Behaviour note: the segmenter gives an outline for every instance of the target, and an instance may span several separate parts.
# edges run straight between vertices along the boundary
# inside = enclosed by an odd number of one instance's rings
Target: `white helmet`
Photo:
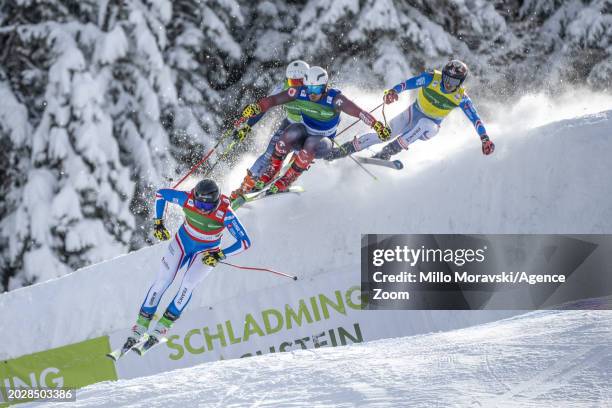
[[[326,70],[319,66],[314,66],[309,69],[304,78],[304,82],[306,86],[311,85],[327,85],[329,78],[328,74]]]
[[[288,65],[286,69],[286,79],[303,79],[310,67],[307,63],[301,60],[295,60]]]

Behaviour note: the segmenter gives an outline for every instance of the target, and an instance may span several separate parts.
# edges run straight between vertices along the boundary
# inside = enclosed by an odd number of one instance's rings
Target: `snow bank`
[[[429,143],[420,142],[401,156],[407,166],[403,172],[374,168],[380,180],[373,182],[348,160],[328,164],[318,162],[300,181],[308,191],[302,196],[278,196],[241,209],[239,215],[252,236],[254,247],[231,261],[241,265],[264,266],[307,277],[330,273],[351,273],[359,284],[360,238],[361,233],[609,233],[612,229],[612,185],[606,177],[611,171],[612,142],[612,110],[524,131],[497,133],[497,152],[491,157],[483,157],[472,131],[451,135],[457,129],[449,124]],[[8,358],[73,343],[130,327],[151,281],[154,277],[165,245],[161,244],[83,269],[61,278],[0,295],[0,309],[9,317],[3,320],[3,332],[20,333],[4,340],[0,358]],[[218,268],[194,294],[189,309],[202,307],[286,282],[270,274],[235,270],[224,266]],[[229,189],[237,184],[243,170],[236,170],[224,186]],[[162,301],[163,306],[173,297],[176,286],[172,286]]]
[[[478,407],[499,406],[608,406],[612,404],[612,345],[609,340],[612,323],[612,312],[608,311],[533,312],[503,321],[451,332],[404,338],[390,339],[338,348],[323,348],[217,362],[143,378],[96,384],[79,391],[76,406],[104,406],[111,400],[115,405],[163,407],[169,404],[234,407],[249,406],[311,406],[460,406]]]

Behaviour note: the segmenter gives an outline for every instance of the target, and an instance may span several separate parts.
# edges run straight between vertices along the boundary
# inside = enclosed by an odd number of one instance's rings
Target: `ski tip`
[[[105,356],[114,362],[117,362],[120,356],[116,355],[115,353],[111,352],[112,353],[107,353]]]

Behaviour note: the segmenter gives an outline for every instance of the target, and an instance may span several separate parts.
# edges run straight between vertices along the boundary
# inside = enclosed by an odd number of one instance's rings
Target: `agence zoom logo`
[[[478,262],[483,262],[485,258],[486,247],[475,249],[426,249],[424,245],[416,249],[405,246],[402,247],[398,245],[393,249],[376,249],[372,251],[372,264],[378,268],[386,263],[395,262],[407,263],[411,266],[415,266],[418,263],[443,262],[449,263],[450,262],[460,267],[467,263]]]

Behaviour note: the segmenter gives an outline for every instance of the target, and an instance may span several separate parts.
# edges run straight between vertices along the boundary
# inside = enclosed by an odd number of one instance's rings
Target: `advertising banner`
[[[19,357],[14,359],[2,361],[0,368],[0,406],[10,401],[9,390],[38,389],[75,389],[101,381],[118,379],[114,365],[105,355],[109,350],[108,337],[104,336],[78,343]]]
[[[510,316],[516,313],[505,311],[362,311],[361,290],[354,273],[327,273],[302,281],[293,282],[270,289],[246,294],[240,298],[230,299],[211,306],[186,311],[169,332],[168,342],[153,349],[142,358],[132,352],[117,362],[117,371],[119,378],[132,378],[217,360],[240,358],[271,353],[339,346],[384,338],[395,337],[458,328]],[[109,337],[113,348],[118,347],[124,342],[129,332],[128,328],[112,333]],[[164,312],[161,305],[159,312]]]

